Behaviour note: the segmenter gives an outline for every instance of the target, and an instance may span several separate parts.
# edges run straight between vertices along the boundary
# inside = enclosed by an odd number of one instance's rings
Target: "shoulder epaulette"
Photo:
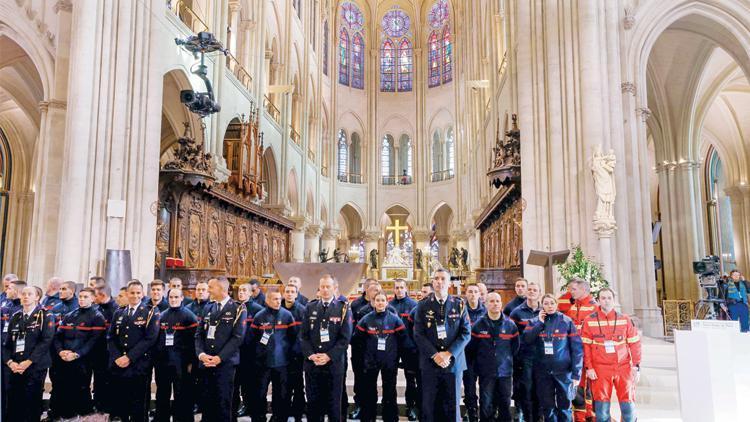
[[[344,318],[348,309],[349,304],[347,301],[343,301],[342,311],[341,320],[342,318],[342,322]]]
[[[238,321],[240,319],[241,315],[242,312],[245,307],[243,306],[237,306],[237,310],[235,319],[233,325],[235,325]]]
[[[154,306],[149,309],[148,318],[147,316],[146,326],[148,326],[152,317],[153,317],[155,310],[158,307]]]

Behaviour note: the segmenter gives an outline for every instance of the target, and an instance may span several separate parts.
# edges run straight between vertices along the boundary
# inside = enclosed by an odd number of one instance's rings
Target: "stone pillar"
[[[322,233],[322,248],[328,251],[328,257],[332,256],[333,251],[337,248],[337,240],[341,232],[340,230],[333,228],[325,228]],[[343,252],[348,254],[348,246],[346,249],[338,248]]]
[[[372,271],[372,268],[369,268],[370,262],[370,252],[374,249],[378,249],[378,270],[385,257],[385,251],[379,249],[379,241],[381,234],[380,230],[366,230],[362,232],[365,243],[365,251],[364,262],[368,264],[368,268]]]
[[[27,267],[29,259],[28,251],[31,229],[31,223],[33,214],[34,194],[28,191],[24,192],[19,192],[12,190],[8,192],[7,203],[8,210],[7,231],[7,235],[4,252],[4,257],[3,268],[4,272],[16,272],[19,278],[29,280],[27,277]],[[41,282],[44,280],[31,280],[35,283]]]
[[[153,279],[156,219],[150,208],[157,199],[160,141],[162,85],[163,70],[160,55],[173,41],[160,36],[155,22],[157,18],[150,6],[141,2],[99,2],[95,0],[83,0],[74,3],[70,69],[75,69],[70,78],[67,124],[63,143],[59,138],[62,131],[52,132],[57,145],[64,145],[43,168],[54,162],[65,168],[57,182],[62,185],[59,207],[50,202],[38,204],[50,212],[58,213],[59,231],[55,264],[56,275],[81,282],[102,268],[107,249],[126,249],[131,251],[133,277],[145,280]],[[43,271],[50,269],[47,262]]]
[[[741,184],[725,189],[725,193],[729,196],[731,207],[734,244],[734,257],[737,265],[743,272],[747,272],[750,267],[750,261],[748,258],[748,251],[750,251],[750,187],[746,184]]]
[[[315,263],[320,262],[319,258],[320,246],[320,241],[322,229],[319,225],[309,225],[305,232],[305,257],[309,256],[309,262],[313,262]],[[333,251],[331,250],[329,253]]]
[[[450,254],[452,245],[451,244],[449,235],[438,235],[437,240],[439,244],[439,248],[438,257],[440,263],[443,267],[447,267],[450,265],[449,262]]]
[[[472,228],[468,243],[469,258],[469,262],[470,270],[475,270],[481,267],[481,231]]]
[[[302,229],[294,229],[291,233],[291,262],[304,262],[305,242],[305,231]]]

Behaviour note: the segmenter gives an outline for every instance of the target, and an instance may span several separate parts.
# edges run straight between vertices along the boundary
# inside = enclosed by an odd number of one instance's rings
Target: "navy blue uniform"
[[[479,374],[480,394],[480,421],[485,422],[493,421],[495,409],[499,409],[499,421],[512,421],[510,406],[514,357],[518,351],[520,342],[518,329],[514,323],[501,313],[499,319],[493,321],[487,314],[473,324],[471,334],[472,338],[467,349],[467,356],[471,356],[473,364],[474,373]]]
[[[162,297],[162,298],[159,303],[155,305],[157,309],[160,313],[165,311],[170,308],[167,300],[166,297]],[[150,307],[154,307],[154,303],[152,301],[150,297],[144,297],[142,301],[145,306]]]
[[[303,306],[305,306],[308,304],[309,300],[307,297],[300,293],[299,292],[296,301],[298,303]]]
[[[198,326],[197,317],[183,306],[169,308],[160,314],[160,332],[155,348],[155,379],[157,388],[156,395],[156,406],[155,421],[170,421],[172,416],[177,421],[193,421],[192,402],[190,395],[190,380],[188,367],[192,364],[195,353],[195,332]],[[174,402],[170,409],[170,398],[174,390]]]
[[[52,295],[46,295],[41,299],[40,303],[45,309],[46,310],[50,311],[51,310],[61,302],[61,300],[59,296],[59,292]]]
[[[58,323],[62,318],[65,315],[79,308],[78,299],[74,296],[67,299],[62,299],[50,309],[50,313],[54,314]]]
[[[583,363],[583,348],[581,339],[572,320],[559,312],[547,316],[543,324],[537,317],[530,321],[523,334],[523,341],[533,346],[533,351],[535,360],[534,373],[537,394],[546,421],[572,421],[571,400],[575,397],[576,391],[571,380],[580,380]]]
[[[534,364],[534,354],[533,345],[521,343],[518,360],[516,358],[513,379],[514,386],[513,391],[514,403],[520,408],[524,418],[535,421],[539,419],[541,412],[539,403],[534,386],[533,368]],[[510,318],[516,323],[519,333],[523,334],[530,321],[538,316],[542,305],[538,305],[536,309],[533,309],[525,302],[517,307],[511,312]]]
[[[157,310],[139,304],[132,313],[129,306],[120,308],[115,312],[112,323],[107,333],[108,364],[112,375],[112,388],[118,395],[118,400],[114,400],[113,415],[120,416],[123,420],[146,421],[146,394],[151,378],[151,371],[153,355],[153,348],[158,338],[160,314]],[[114,361],[123,356],[128,356],[130,363],[124,368],[119,367]]]
[[[111,399],[113,395],[111,388],[111,377],[108,368],[107,339],[106,332],[109,328],[112,322],[115,312],[119,307],[114,299],[110,299],[109,303],[97,304],[96,308],[101,314],[105,321],[105,333],[98,338],[92,354],[93,381],[93,397],[94,407],[99,411],[109,413],[111,410]]]
[[[478,401],[477,388],[478,374],[475,372],[471,356],[466,354],[467,368],[463,374],[464,399],[463,400],[468,417],[471,422],[476,421],[478,416]],[[479,302],[476,308],[472,308],[466,300],[466,309],[468,314],[470,325],[472,326],[487,313],[486,307],[480,302]]]
[[[425,422],[455,420],[460,420],[459,401],[462,376],[466,366],[464,350],[470,339],[470,326],[465,305],[461,298],[448,295],[441,306],[434,293],[421,300],[415,309],[414,324],[414,338],[420,352],[420,366],[422,377],[422,408],[420,420]],[[448,368],[440,368],[432,359],[435,354],[448,350],[452,356]]]
[[[93,411],[93,404],[90,387],[93,363],[99,357],[95,355],[100,339],[105,338],[106,324],[104,316],[97,310],[92,307],[79,308],[63,317],[54,336],[52,364],[55,369],[55,379],[53,379],[53,389],[50,400],[50,407],[56,417],[66,418],[72,418],[78,415],[87,415]],[[79,357],[71,361],[65,361],[60,357],[59,353],[66,350],[76,353]]]
[[[0,324],[2,327],[2,332],[1,339],[4,344],[6,338],[9,331],[9,321],[13,314],[22,309],[20,302],[20,299],[6,299],[3,305],[0,309]]]
[[[300,337],[298,335],[292,348],[290,363],[287,367],[288,375],[288,396],[291,402],[291,409],[290,416],[301,419],[303,413],[305,408],[305,400],[303,366],[303,359],[301,349]],[[304,319],[306,307],[301,303],[299,295],[297,300],[290,304],[282,300],[282,306],[293,314],[294,320],[300,324]]]
[[[203,383],[203,370],[201,369],[196,355],[194,358],[192,365],[191,382],[191,391],[190,395],[193,399],[198,409],[203,409],[204,395],[200,393]],[[197,299],[190,303],[186,308],[196,315],[199,325],[202,325],[204,316],[211,302],[208,300],[203,300]]]
[[[42,406],[42,398],[44,382],[47,371],[51,364],[50,348],[54,333],[55,325],[53,317],[39,305],[28,316],[24,315],[22,309],[13,314],[8,322],[8,335],[3,343],[2,354],[2,362],[7,368],[3,368],[3,373],[7,375],[3,396],[10,396],[7,405],[7,411],[2,420],[24,422],[40,421]],[[21,374],[11,372],[7,365],[10,361],[21,363],[29,360],[32,364]]]
[[[288,416],[288,394],[287,367],[291,360],[292,348],[297,338],[299,324],[288,310],[281,308],[277,310],[267,307],[256,314],[251,328],[254,332],[254,339],[256,350],[256,360],[258,364],[258,379],[257,404],[252,411],[254,419],[261,420],[265,419],[267,404],[266,398],[269,384],[273,382],[272,412],[273,416],[280,420],[286,420]]]
[[[341,404],[342,392],[346,370],[346,355],[352,334],[352,318],[348,303],[340,299],[333,299],[327,305],[321,300],[313,300],[309,302],[301,325],[300,342],[304,362],[305,380],[308,406],[307,419],[312,422],[321,422],[327,413],[330,422],[337,422],[341,420]],[[326,353],[331,361],[319,367],[309,360],[310,356],[319,353]]]
[[[229,299],[224,306],[219,302],[213,302],[206,311],[203,321],[198,328],[195,339],[196,356],[200,357],[204,353],[210,356],[218,356],[221,361],[216,367],[206,367],[202,361],[199,366],[203,369],[204,389],[203,418],[208,422],[233,420],[235,410],[232,405],[236,367],[240,361],[240,355],[239,350],[245,333],[247,313],[245,306],[241,303]]]
[[[250,328],[254,320],[255,315],[264,308],[253,301],[249,300],[243,303],[246,309],[246,316],[245,320],[246,328],[243,340],[240,346],[240,362],[236,370],[234,392],[233,398],[234,408],[239,409],[240,401],[240,396],[247,410],[256,407],[257,395],[259,380],[255,355],[254,331]]]
[[[400,365],[403,369],[406,382],[405,398],[408,409],[414,409],[418,408],[419,400],[418,380],[419,366],[418,352],[411,333],[411,324],[408,320],[411,312],[417,305],[417,301],[407,295],[401,299],[395,298],[389,302],[389,306],[395,309],[398,314],[407,328],[408,333],[400,350]]]
[[[382,379],[382,410],[384,422],[398,421],[398,412],[396,398],[396,382],[400,345],[404,343],[406,335],[405,325],[399,316],[394,313],[385,310],[381,312],[373,311],[363,317],[357,324],[354,336],[361,340],[363,347],[363,368],[364,377],[363,390],[364,398],[360,421],[375,422],[377,409],[377,380],[379,372]]]
[[[526,300],[527,299],[521,296],[517,296],[514,298],[505,305],[503,309],[503,314],[507,316],[509,318],[512,312],[512,311],[522,304],[525,303]]]
[[[254,296],[256,297],[251,297],[251,299],[249,299],[262,307],[265,307],[266,303],[265,304],[266,298],[264,292],[261,290],[259,290],[258,295]]]

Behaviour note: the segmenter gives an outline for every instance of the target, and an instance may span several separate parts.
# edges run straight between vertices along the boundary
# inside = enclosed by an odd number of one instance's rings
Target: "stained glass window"
[[[399,38],[405,35],[410,28],[410,18],[401,8],[394,8],[389,11],[383,16],[382,23],[383,30],[388,37]]]
[[[399,169],[398,176],[403,176],[405,173],[408,177],[412,175],[412,154],[411,141],[408,135],[402,134],[400,138],[399,149]]]
[[[354,88],[363,89],[364,85],[363,81],[364,77],[364,43],[362,37],[359,33],[356,33],[352,41],[352,58],[351,60],[352,64],[351,87]]]
[[[428,43],[429,47],[428,59],[429,69],[429,82],[428,86],[431,87],[439,86],[441,82],[440,75],[441,60],[440,57],[441,49],[438,42],[437,34],[434,30],[430,36]]]
[[[341,9],[342,10],[341,14],[344,21],[352,31],[357,31],[361,30],[364,24],[364,19],[363,15],[357,5],[351,2],[346,2],[342,4]]]
[[[328,21],[326,20],[323,27],[323,50],[322,54],[323,66],[323,71],[324,75],[328,76],[328,44],[329,32]]]
[[[346,30],[342,29],[340,33],[339,48],[339,83],[348,86],[349,84],[349,61],[348,57],[349,53],[349,36]]]
[[[450,27],[445,27],[443,34],[443,79],[442,81],[444,84],[450,82],[452,79],[452,51],[451,36]]]
[[[383,177],[383,184],[391,184],[389,176],[395,176],[392,172],[395,166],[393,154],[393,139],[391,135],[385,135],[382,140],[381,155],[381,174]]]
[[[347,173],[348,155],[348,147],[346,134],[342,128],[338,134],[338,170],[339,178],[346,177]]]
[[[430,10],[428,14],[428,22],[431,27],[435,29],[442,28],[447,22],[449,18],[449,11],[448,4],[447,0],[437,0],[433,5]]]
[[[386,92],[391,92],[395,91],[395,53],[393,44],[390,39],[386,39],[383,43],[381,51],[381,91]]]
[[[412,50],[411,45],[408,39],[404,38],[401,42],[398,52],[398,91],[404,92],[407,91],[411,91],[412,87]]]

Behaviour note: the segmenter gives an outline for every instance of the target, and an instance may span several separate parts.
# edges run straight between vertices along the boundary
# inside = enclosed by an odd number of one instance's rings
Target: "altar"
[[[385,259],[382,264],[380,270],[380,280],[393,280],[397,278],[408,280],[413,280],[413,264],[405,247],[402,248],[400,235],[402,231],[406,232],[408,228],[400,225],[400,222],[397,218],[394,225],[386,227],[386,230],[394,232],[393,242],[393,246],[388,252]]]

